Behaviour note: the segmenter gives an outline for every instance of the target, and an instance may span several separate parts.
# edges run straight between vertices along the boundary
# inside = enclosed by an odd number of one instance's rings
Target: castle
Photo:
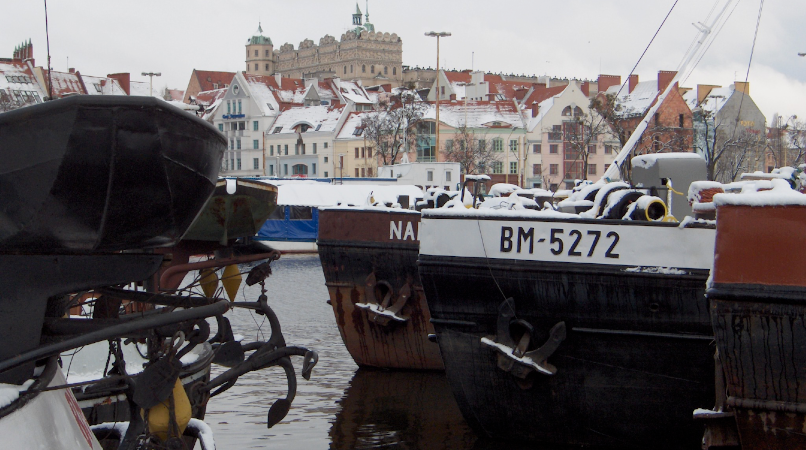
[[[278,73],[285,77],[298,78],[317,78],[338,77],[348,80],[360,80],[364,86],[387,84],[398,87],[402,82],[403,75],[402,54],[402,41],[396,33],[376,32],[374,25],[369,22],[368,7],[364,21],[360,9],[356,3],[356,11],[352,16],[353,28],[344,33],[339,41],[334,36],[326,35],[320,39],[318,46],[310,39],[303,40],[297,49],[288,42],[275,51],[271,39],[263,35],[263,28],[259,25],[257,32],[246,42],[246,74],[271,75]]]

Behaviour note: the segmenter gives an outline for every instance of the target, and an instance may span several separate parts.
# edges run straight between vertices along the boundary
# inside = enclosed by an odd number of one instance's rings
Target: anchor
[[[499,313],[496,326],[496,336],[481,338],[481,343],[494,349],[497,353],[497,364],[498,368],[513,375],[522,389],[529,389],[532,385],[532,381],[527,377],[534,372],[546,375],[555,375],[558,369],[546,360],[557,350],[562,341],[566,339],[566,327],[565,322],[559,322],[551,328],[548,339],[541,347],[527,352],[535,329],[529,322],[516,318],[513,298],[509,297],[499,307]],[[512,333],[512,328],[518,328],[524,331],[516,343]]]
[[[355,306],[366,311],[369,320],[380,325],[385,326],[392,322],[405,322],[409,319],[398,315],[411,295],[411,288],[408,281],[400,288],[397,299],[392,304],[393,289],[389,282],[383,280],[377,281],[374,271],[365,279],[365,303],[356,303]],[[380,286],[386,287],[382,302],[376,300],[375,289]]]

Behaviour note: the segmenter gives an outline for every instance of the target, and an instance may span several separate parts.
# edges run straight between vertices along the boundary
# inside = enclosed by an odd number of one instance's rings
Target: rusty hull
[[[806,294],[806,284],[799,251],[806,242],[806,207],[793,205],[757,207],[727,205],[718,207],[716,251],[712,285],[708,291],[713,329],[724,371],[728,398],[726,403],[734,411],[743,450],[806,448]]]
[[[421,214],[412,211],[380,209],[322,209],[320,213],[318,248],[329,294],[339,330],[346,347],[358,366],[403,369],[444,370],[437,343],[428,340],[428,335],[434,333],[416,265],[419,250],[418,229]]]

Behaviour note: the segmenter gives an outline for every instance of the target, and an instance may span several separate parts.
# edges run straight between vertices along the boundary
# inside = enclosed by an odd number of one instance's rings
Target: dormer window
[[[239,92],[239,86],[237,85],[233,85],[232,92],[237,95]]]
[[[318,124],[315,129],[315,131],[319,131],[321,127],[321,124]]]
[[[363,131],[364,131],[363,128],[356,128],[353,133],[354,136],[358,136],[362,135]]]
[[[219,84],[217,83],[213,83],[213,87],[214,89],[218,89],[219,88]]]
[[[310,127],[309,125],[305,124],[301,124],[299,127],[299,131],[302,133],[306,132]]]
[[[273,134],[275,134],[280,133],[283,127],[281,126],[279,126],[274,129]]]

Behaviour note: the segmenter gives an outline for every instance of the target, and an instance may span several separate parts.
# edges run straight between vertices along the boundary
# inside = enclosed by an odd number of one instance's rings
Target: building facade
[[[263,35],[263,28],[259,26],[257,34],[248,40],[246,46],[246,72],[250,74],[269,75],[280,73],[283,77],[302,78],[317,78],[322,79],[336,76],[346,80],[360,80],[363,85],[368,86],[384,84],[399,86],[403,79],[402,50],[402,41],[396,33],[380,32],[369,21],[369,13],[365,14],[365,21],[360,10],[356,5],[356,13],[351,16],[354,28],[344,33],[338,41],[334,36],[324,35],[316,45],[312,39],[304,39],[296,49],[293,44],[287,43],[275,50],[270,38]]]

